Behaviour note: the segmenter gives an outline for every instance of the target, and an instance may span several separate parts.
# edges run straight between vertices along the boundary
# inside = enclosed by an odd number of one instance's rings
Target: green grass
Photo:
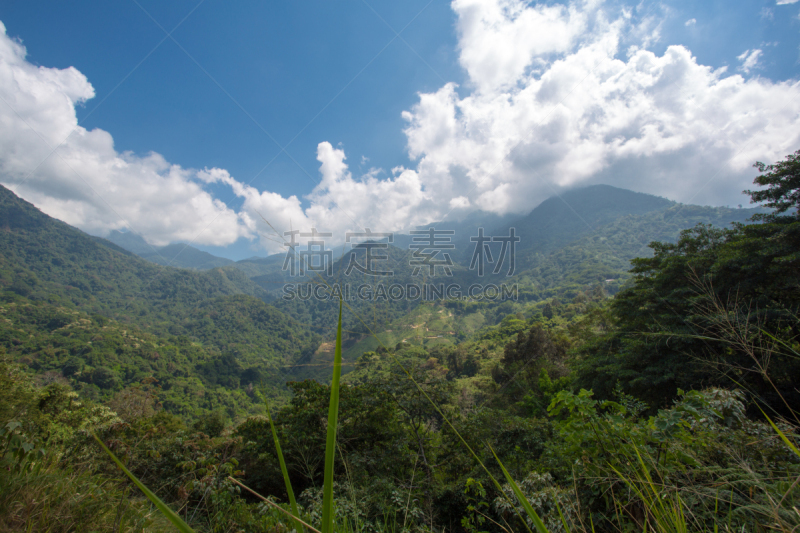
[[[269,420],[271,431],[276,448],[276,452],[278,457],[291,508],[291,511],[294,517],[300,516],[297,506],[295,497],[282,451],[279,438],[274,424],[266,394],[264,394],[264,400],[265,406]],[[301,523],[295,520],[296,531],[299,532],[303,531]]]
[[[117,465],[128,477],[145,495],[168,520],[174,525],[176,529],[182,533],[194,533],[194,530],[187,524],[171,509],[160,499],[134,476],[110,450],[106,446],[99,437],[95,434],[95,438],[102,448],[112,459]]]
[[[339,312],[335,350],[328,419],[325,459],[323,490],[322,533],[332,533],[334,520],[333,499],[333,486],[334,466],[336,447],[336,434],[338,418],[339,392],[339,386],[342,362],[342,331],[342,300],[339,304]]]
[[[151,533],[175,532],[174,526],[145,499],[136,496],[109,477],[93,473],[87,468],[61,466],[55,454],[49,454],[32,469],[24,472],[12,472],[3,468],[0,475],[0,533],[37,532],[60,533],[78,532]]]

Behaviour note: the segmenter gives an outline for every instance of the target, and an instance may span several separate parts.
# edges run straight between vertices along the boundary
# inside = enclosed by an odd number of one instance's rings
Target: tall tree
[[[606,397],[611,396],[618,383],[628,392],[648,401],[653,407],[663,407],[676,397],[678,390],[715,385],[746,388],[755,397],[785,412],[788,405],[800,406],[800,397],[794,384],[800,379],[800,365],[795,358],[770,351],[767,333],[795,343],[800,333],[800,215],[797,210],[800,193],[800,155],[800,151],[773,165],[756,164],[763,173],[754,180],[756,184],[769,186],[766,190],[748,192],[754,201],[765,201],[776,211],[756,218],[762,222],[722,229],[701,225],[683,232],[676,244],[652,242],[653,257],[633,259],[634,284],[617,295],[612,304],[617,328],[583,348],[577,383]],[[750,347],[738,341],[732,343],[734,333],[752,343]],[[781,215],[794,207],[794,213]]]

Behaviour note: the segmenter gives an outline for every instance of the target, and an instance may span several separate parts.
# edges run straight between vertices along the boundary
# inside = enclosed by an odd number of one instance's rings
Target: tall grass
[[[164,533],[175,531],[174,526],[145,499],[131,496],[130,491],[119,486],[115,481],[81,466],[66,466],[60,463],[58,454],[51,452],[38,461],[35,468],[15,472],[4,467],[0,472],[0,533],[35,532],[62,533],[78,532],[155,533]]]
[[[339,304],[339,311],[335,349],[328,418],[324,473],[323,492],[322,525],[322,533],[333,533],[333,487],[334,465],[336,446],[336,434],[338,418],[339,392],[339,385],[341,373],[342,347],[342,301],[340,297]]]
[[[648,467],[642,457],[638,449],[635,449],[636,459],[640,468],[631,476],[625,475],[612,465],[611,468],[619,478],[642,503],[645,510],[643,524],[636,524],[646,530],[652,530],[658,533],[687,533],[690,529],[684,504],[678,492],[668,493],[661,484],[655,482]]]
[[[270,410],[266,392],[264,394],[264,401],[277,454],[287,493],[290,503],[291,512],[297,518],[299,514],[294,493],[289,476],[285,461],[280,444],[280,440],[277,433]],[[296,531],[301,532],[302,528],[301,524],[298,520],[294,520]]]
[[[182,533],[194,533],[194,530],[187,524],[171,509],[168,506],[133,475],[122,463],[106,446],[98,436],[94,433],[94,437],[101,447],[127,476],[145,495],[168,520]]]

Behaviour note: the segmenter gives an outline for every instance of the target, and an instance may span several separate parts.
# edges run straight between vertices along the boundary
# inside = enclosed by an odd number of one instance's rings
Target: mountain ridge
[[[146,242],[141,236],[131,232],[121,232],[113,229],[104,239],[140,257],[159,265],[197,270],[208,270],[233,264],[233,260],[217,256],[200,250],[188,244],[182,243],[173,243],[163,246],[153,246]]]

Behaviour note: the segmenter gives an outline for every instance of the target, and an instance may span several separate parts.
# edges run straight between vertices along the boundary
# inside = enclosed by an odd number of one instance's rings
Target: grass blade
[[[615,473],[641,501],[655,523],[653,530],[658,531],[667,531],[673,533],[686,533],[690,530],[684,511],[684,504],[678,492],[672,497],[663,494],[663,485],[659,486],[654,480],[638,448],[634,447],[641,470],[636,472],[635,476],[626,475],[613,466],[609,465]],[[646,516],[643,527],[648,530],[648,520]]]
[[[108,448],[96,434],[92,434],[103,449],[112,459],[117,465],[131,480],[160,511],[166,518],[170,520],[177,529],[182,533],[194,533],[194,530],[189,526],[171,509],[134,476]]]
[[[264,397],[264,401],[268,416],[272,434],[277,453],[289,500],[292,513],[296,518],[299,514],[294,494],[286,465],[280,444],[279,439],[273,420],[269,406],[267,397],[265,392]],[[299,521],[295,520],[295,527],[297,532],[301,533],[303,529],[302,525]]]
[[[490,447],[493,455],[500,466],[505,477],[515,494],[517,498],[534,524],[539,533],[549,533],[543,522],[532,506],[508,472],[494,450]]]
[[[338,419],[339,389],[339,382],[341,373],[342,351],[342,299],[339,303],[339,313],[334,357],[333,374],[331,385],[331,393],[329,407],[324,474],[322,520],[322,533],[333,533],[333,480],[336,443],[336,434]]]
[[[571,533],[571,531],[567,524],[566,520],[562,512],[561,507],[557,501],[556,502],[556,507],[560,517],[563,526],[566,533]]]
[[[759,406],[760,410],[771,426],[780,437],[785,444],[800,458],[800,451],[775,424],[766,414]]]
[[[236,484],[280,512],[288,515],[297,523],[299,523],[315,533],[322,533],[314,527],[298,518],[263,496],[256,492],[239,481],[228,475],[228,480]]]

